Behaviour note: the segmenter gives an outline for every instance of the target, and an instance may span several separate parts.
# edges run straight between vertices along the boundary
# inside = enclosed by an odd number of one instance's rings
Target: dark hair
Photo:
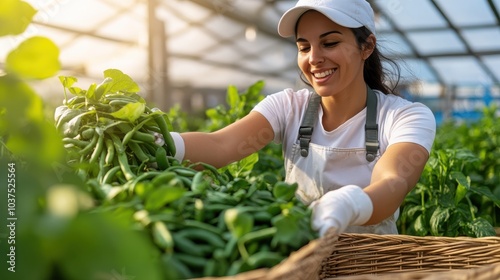
[[[363,73],[365,82],[370,88],[378,90],[386,94],[389,94],[400,95],[396,90],[400,80],[400,66],[393,60],[385,56],[381,53],[376,44],[372,53],[364,63],[364,69]],[[367,39],[370,34],[372,34],[365,26],[358,28],[351,28],[352,31],[356,38],[357,42],[360,47],[367,43]],[[392,73],[382,66],[382,62],[383,60],[391,64],[396,73]],[[389,77],[395,77],[390,81],[394,84],[391,87],[386,83],[389,82]]]
[[[400,80],[400,66],[393,60],[385,56],[381,53],[376,44],[372,53],[364,64],[364,69],[363,73],[365,82],[371,89],[378,90],[385,94],[390,94],[399,95],[396,89]],[[360,48],[365,44],[367,44],[367,39],[371,33],[365,26],[358,28],[351,28],[352,31]],[[383,60],[391,64],[395,72],[394,74],[383,68],[382,63]],[[311,86],[301,71],[300,79],[307,85]],[[389,77],[395,77],[390,81],[394,84],[391,87],[385,83],[389,82]]]

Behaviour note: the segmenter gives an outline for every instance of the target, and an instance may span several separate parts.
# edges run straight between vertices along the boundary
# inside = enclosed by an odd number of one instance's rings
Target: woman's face
[[[364,51],[360,48],[352,31],[348,28],[338,25],[320,13],[315,11],[307,11],[299,20],[297,27],[296,42],[298,49],[298,65],[308,81],[319,95],[324,96],[331,96],[335,95],[339,92],[347,89],[356,83],[364,83],[363,72],[363,67],[364,61],[372,52]]]

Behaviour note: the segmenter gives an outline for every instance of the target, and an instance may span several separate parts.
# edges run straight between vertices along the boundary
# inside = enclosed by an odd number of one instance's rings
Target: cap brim
[[[328,9],[318,10],[318,7],[310,6],[299,6],[291,9],[284,13],[280,20],[278,24],[278,32],[280,36],[284,37],[288,37],[295,36],[295,31],[296,25],[298,20],[302,14],[309,10],[314,10],[321,13],[327,17],[334,22],[342,26],[350,28],[355,28],[362,27],[362,24],[341,12],[334,9]]]

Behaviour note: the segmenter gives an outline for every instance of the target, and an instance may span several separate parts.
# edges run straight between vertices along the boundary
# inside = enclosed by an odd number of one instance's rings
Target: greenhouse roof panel
[[[230,83],[244,88],[261,79],[266,81],[266,92],[281,90],[283,86],[294,87],[301,84],[296,61],[296,47],[293,39],[280,37],[277,33],[277,24],[282,13],[295,4],[296,0],[156,0],[80,0],[64,1],[56,0],[44,1],[26,0],[39,10],[32,25],[22,35],[0,38],[0,65],[3,70],[6,54],[28,36],[39,35],[51,38],[61,48],[62,74],[72,74],[84,78],[102,77],[102,72],[108,68],[120,68],[123,72],[133,74],[140,83],[148,84],[148,70],[159,72],[151,68],[153,63],[162,64],[167,68],[160,76],[166,79],[171,87],[215,87],[224,90]],[[452,84],[466,82],[498,84],[500,80],[500,0],[418,0],[413,1],[369,0],[375,10],[378,42],[383,53],[397,61],[402,67],[403,81],[409,83],[413,80],[428,83]],[[153,48],[148,47],[150,33],[158,45]]]

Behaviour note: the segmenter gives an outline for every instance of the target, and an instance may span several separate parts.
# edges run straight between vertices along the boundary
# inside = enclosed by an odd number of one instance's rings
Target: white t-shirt
[[[384,94],[379,91],[374,90],[378,98],[378,114],[377,121],[379,129],[379,154],[382,155],[390,144],[402,142],[411,142],[421,145],[430,152],[435,137],[436,129],[435,117],[429,108],[420,103],[412,102],[397,96]],[[254,110],[263,114],[273,127],[275,137],[274,142],[283,144],[283,148],[285,160],[291,157],[292,145],[297,142],[299,128],[308,105],[308,101],[312,93],[307,88],[295,92],[291,89],[286,89],[280,92],[269,95],[255,106]],[[366,108],[332,131],[326,131],[323,127],[321,121],[323,113],[320,105],[318,115],[313,132],[311,142],[319,145],[340,148],[365,148],[365,133],[364,128],[365,124]]]

